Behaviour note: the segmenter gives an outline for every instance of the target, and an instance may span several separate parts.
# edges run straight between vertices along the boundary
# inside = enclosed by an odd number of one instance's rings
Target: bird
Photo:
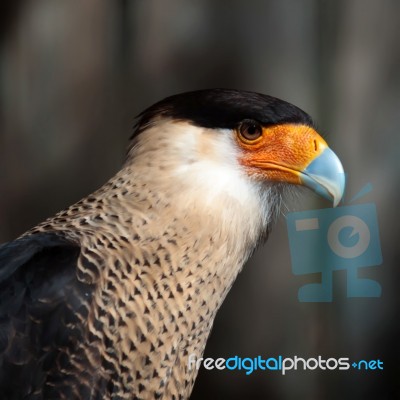
[[[189,355],[202,356],[217,312],[239,273],[256,248],[264,243],[288,193],[303,185],[337,205],[342,198],[345,184],[342,163],[318,132],[311,117],[299,108],[275,97],[253,92],[230,89],[206,89],[172,95],[150,106],[137,117],[122,168],[98,190],[0,247],[0,391],[2,399],[85,399],[189,399],[198,371],[188,367]]]

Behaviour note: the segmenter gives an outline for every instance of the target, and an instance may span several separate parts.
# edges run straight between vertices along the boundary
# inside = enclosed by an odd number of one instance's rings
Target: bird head
[[[273,97],[251,92],[223,89],[210,89],[180,94],[169,97],[155,104],[140,114],[130,149],[128,160],[142,160],[142,165],[146,165],[148,175],[165,180],[172,175],[179,186],[174,189],[183,193],[185,187],[197,188],[197,197],[215,199],[216,194],[228,194],[248,206],[256,192],[259,202],[269,203],[269,211],[273,208],[270,203],[280,197],[281,189],[289,185],[300,185],[309,188],[337,205],[343,196],[345,182],[341,162],[325,141],[317,132],[310,116],[294,105]]]

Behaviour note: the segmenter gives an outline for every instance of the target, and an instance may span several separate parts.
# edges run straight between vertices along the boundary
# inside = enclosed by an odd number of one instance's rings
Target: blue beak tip
[[[333,206],[336,207],[340,202],[343,196],[345,189],[345,176],[342,164],[334,152],[327,147],[323,152],[308,165],[302,172],[301,178],[304,185],[308,187],[321,196],[333,202]]]

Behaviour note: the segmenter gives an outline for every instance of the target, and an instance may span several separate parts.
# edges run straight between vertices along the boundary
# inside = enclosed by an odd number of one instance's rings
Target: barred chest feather
[[[78,242],[81,248],[77,266],[77,280],[88,288],[79,294],[78,320],[74,323],[73,330],[79,333],[67,348],[61,349],[65,354],[57,366],[71,377],[69,381],[58,379],[59,370],[53,371],[52,393],[69,393],[70,398],[80,398],[89,391],[92,399],[104,391],[104,385],[112,383],[112,388],[104,398],[130,398],[133,392],[137,398],[189,398],[198,371],[188,369],[188,354],[202,355],[215,315],[237,275],[253,249],[254,237],[262,226],[260,214],[256,232],[243,228],[249,225],[249,216],[241,210],[242,204],[230,195],[208,204],[198,197],[188,193],[183,181],[180,192],[164,187],[159,188],[144,182],[130,170],[123,171],[97,192],[27,233],[58,232]],[[239,215],[240,219],[235,221],[232,215]]]

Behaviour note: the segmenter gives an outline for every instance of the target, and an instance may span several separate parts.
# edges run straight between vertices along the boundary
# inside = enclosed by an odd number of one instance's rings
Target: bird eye
[[[239,133],[241,137],[247,141],[253,141],[259,138],[262,134],[262,128],[259,123],[253,120],[245,120],[240,123],[239,128]]]

